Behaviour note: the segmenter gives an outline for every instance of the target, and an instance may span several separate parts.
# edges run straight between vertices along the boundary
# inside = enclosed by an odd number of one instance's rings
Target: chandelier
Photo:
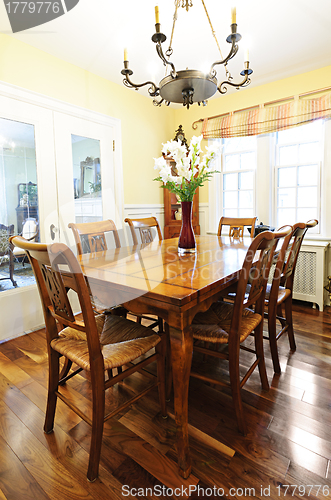
[[[138,90],[142,87],[147,86],[149,95],[154,98],[152,103],[156,106],[160,106],[163,102],[167,107],[171,103],[181,103],[189,109],[189,106],[195,103],[206,105],[208,99],[214,95],[217,90],[222,94],[227,93],[227,86],[231,86],[236,88],[245,87],[251,82],[249,76],[253,71],[249,68],[248,51],[246,51],[245,56],[244,68],[240,74],[243,78],[241,82],[237,83],[233,82],[233,78],[227,67],[228,62],[238,53],[238,43],[242,37],[237,31],[236,16],[236,9],[232,8],[231,21],[231,34],[225,39],[231,46],[228,55],[223,58],[211,21],[206,8],[204,0],[201,0],[214,38],[221,56],[220,60],[214,62],[207,74],[199,70],[184,70],[176,71],[174,64],[169,60],[173,52],[172,44],[178,8],[183,7],[188,11],[192,4],[192,0],[175,0],[175,12],[173,18],[173,24],[169,48],[164,53],[162,47],[167,38],[161,31],[161,26],[159,20],[159,10],[157,5],[155,8],[155,27],[156,31],[151,40],[156,44],[156,50],[158,55],[167,69],[170,69],[170,73],[161,80],[158,86],[150,80],[140,84],[133,83],[129,77],[134,73],[129,67],[128,54],[127,49],[124,50],[124,68],[121,72],[124,77],[123,82],[126,87]],[[215,67],[223,64],[225,71],[225,80],[218,84],[216,76],[217,74]]]

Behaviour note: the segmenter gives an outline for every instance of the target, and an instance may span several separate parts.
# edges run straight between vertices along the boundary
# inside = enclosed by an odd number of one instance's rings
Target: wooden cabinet
[[[175,194],[164,188],[164,239],[179,237],[182,222],[181,219],[181,202],[177,198]],[[200,235],[199,214],[199,189],[197,189],[193,199],[192,218],[192,224],[195,235]],[[172,174],[176,176],[175,163],[171,157],[163,155],[167,162],[169,162],[172,167]]]
[[[180,212],[181,207],[181,203],[177,199],[175,194],[165,189],[164,190],[164,237],[165,239],[177,237],[179,236],[182,222],[181,219],[176,219],[176,213],[178,218],[178,212]],[[192,218],[192,224],[195,235],[200,235],[199,214],[199,195],[198,189],[193,199]]]

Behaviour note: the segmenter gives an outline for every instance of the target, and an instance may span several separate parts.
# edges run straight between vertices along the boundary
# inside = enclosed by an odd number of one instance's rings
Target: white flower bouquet
[[[219,172],[215,170],[211,171],[210,167],[220,147],[217,143],[206,148],[207,151],[202,160],[199,155],[203,152],[200,148],[202,136],[193,136],[190,142],[188,155],[186,145],[182,146],[180,141],[169,141],[163,145],[162,152],[172,157],[176,164],[175,171],[177,175],[173,175],[172,167],[163,156],[156,159],[154,168],[159,170],[159,175],[154,180],[163,182],[163,188],[167,189],[174,193],[179,197],[181,201],[192,201],[196,190],[200,186],[202,186],[204,181],[209,180],[213,173]]]

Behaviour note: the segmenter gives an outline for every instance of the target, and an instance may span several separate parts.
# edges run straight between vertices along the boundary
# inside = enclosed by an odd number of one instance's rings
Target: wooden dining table
[[[131,247],[124,247],[83,255],[79,257],[83,272],[88,279],[92,294],[107,307],[122,305],[134,313],[148,313],[163,318],[169,327],[174,394],[174,408],[177,431],[177,449],[179,474],[186,479],[191,473],[191,463],[188,434],[188,394],[193,344],[193,339],[190,326],[197,312],[207,310],[213,302],[219,300],[223,290],[236,282],[248,248],[252,239],[234,240],[228,237],[206,236],[196,236],[196,254],[179,255],[177,250],[178,238],[169,239]]]

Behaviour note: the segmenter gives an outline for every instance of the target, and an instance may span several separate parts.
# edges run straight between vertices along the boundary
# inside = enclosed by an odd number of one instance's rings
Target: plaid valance
[[[231,113],[217,117],[207,118],[203,121],[202,134],[205,139],[214,138],[224,138],[255,135],[269,133],[303,124],[321,118],[329,118],[331,115],[331,92],[327,92],[319,97],[311,98],[301,98],[297,96],[290,101],[274,104],[260,105],[259,107]]]

